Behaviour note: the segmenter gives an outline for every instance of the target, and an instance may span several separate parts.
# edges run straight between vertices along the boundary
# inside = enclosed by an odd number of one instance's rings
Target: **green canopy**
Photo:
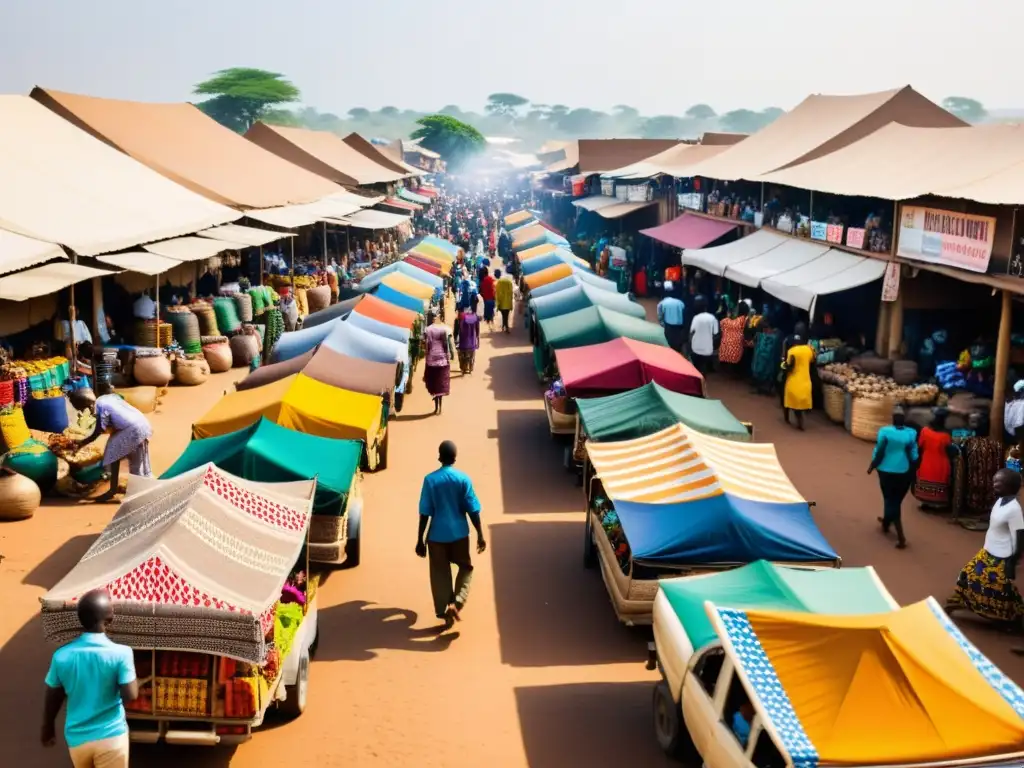
[[[644,386],[622,393],[604,397],[576,399],[578,411],[588,438],[601,442],[631,440],[658,432],[678,422],[705,434],[740,441],[750,441],[749,430],[719,401],[680,394],[667,389],[652,381]]]
[[[681,623],[694,649],[699,649],[715,639],[716,635],[705,610],[704,603],[709,600],[718,606],[750,610],[771,610],[848,615],[882,613],[899,608],[871,567],[811,570],[780,566],[761,560],[738,568],[708,575],[661,580],[660,587]]]
[[[211,462],[224,470],[244,479],[259,482],[290,482],[317,478],[317,488],[313,507],[316,514],[338,514],[342,512],[358,468],[363,450],[363,441],[325,438],[290,430],[261,417],[259,422],[247,428],[220,436],[192,441],[179,458],[161,477],[172,478]]]
[[[644,308],[623,294],[615,293],[584,284],[579,284],[549,295],[531,299],[528,305],[539,321],[540,320],[572,313],[581,309],[597,306],[642,319],[646,317]]]
[[[599,306],[592,306],[583,309],[538,321],[543,341],[549,348],[558,349],[585,346],[606,342],[616,338],[628,338],[668,347],[662,326]]]

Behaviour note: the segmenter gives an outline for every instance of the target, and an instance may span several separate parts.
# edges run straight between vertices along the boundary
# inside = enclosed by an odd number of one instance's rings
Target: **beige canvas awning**
[[[342,218],[360,210],[368,203],[349,200],[358,196],[350,195],[348,196],[334,196],[312,203],[286,207],[247,211],[246,215],[250,218],[274,226],[291,229],[336,218]],[[360,200],[368,200],[372,203],[372,199],[358,198]]]
[[[406,215],[396,214],[375,210],[360,210],[350,215],[331,220],[336,223],[351,226],[374,230],[391,228],[408,221],[410,217]]]
[[[383,167],[402,174],[407,178],[421,176],[423,171],[408,166],[387,156],[375,146],[357,133],[353,132],[346,136],[343,141],[358,152]]]
[[[51,294],[69,286],[96,277],[100,277],[111,274],[110,272],[67,262],[58,262],[45,265],[0,278],[0,299],[15,301],[22,301]]]
[[[689,145],[683,144],[671,148],[650,158],[603,175],[602,177],[632,179],[650,178],[660,175],[665,175],[681,178],[690,177],[689,169],[701,162],[716,156],[730,148],[725,145]]]
[[[581,139],[578,143],[578,155],[579,171],[584,174],[605,173],[645,159],[678,145],[679,140],[647,139]]]
[[[652,206],[657,205],[657,201],[646,201],[642,202],[623,202],[613,205],[600,208],[595,211],[598,215],[606,219],[618,219],[645,208]]]
[[[723,152],[690,168],[689,175],[721,180],[756,179],[769,172],[824,156],[859,140],[890,123],[922,127],[962,127],[965,123],[907,86],[896,90],[850,96],[812,95],[764,128]]]
[[[827,244],[814,241],[801,240],[793,238],[784,238],[785,242],[755,257],[728,266],[725,271],[725,278],[752,288],[760,287],[762,281],[805,265],[821,257],[830,249]]]
[[[198,236],[255,247],[260,246],[286,238],[295,237],[295,233],[265,230],[236,224],[230,224],[198,232]]]
[[[4,274],[40,264],[55,259],[66,259],[66,254],[60,246],[31,238],[4,230],[0,229],[0,274]]]
[[[695,249],[685,249],[682,254],[682,263],[697,268],[714,275],[724,276],[729,267],[759,256],[786,243],[788,238],[767,230],[759,230],[749,235],[721,246]]]
[[[84,256],[132,248],[143,243],[187,234],[238,219],[242,214],[182,187],[75,126],[27,96],[0,95],[0,228],[68,247]]]
[[[95,258],[99,261],[124,270],[153,276],[158,275],[182,265],[182,260],[167,257],[144,251],[136,251],[127,253],[102,255]]]
[[[617,197],[596,195],[572,201],[572,204],[576,207],[590,212],[597,211],[603,208],[620,204],[622,202]]]
[[[183,237],[143,245],[145,251],[179,261],[198,261],[210,258],[228,250],[238,250],[250,247],[243,243],[236,243],[202,237]]]

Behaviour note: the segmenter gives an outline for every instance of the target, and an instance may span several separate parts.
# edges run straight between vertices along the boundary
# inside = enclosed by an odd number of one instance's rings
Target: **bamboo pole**
[[[290,283],[292,294],[294,295],[295,286],[294,281],[294,243],[295,237],[291,237],[293,238],[289,238],[290,242],[290,258],[291,262],[290,269]]]
[[[77,354],[76,331],[75,325],[77,318],[77,312],[75,302],[75,286],[73,283],[69,288],[70,299],[69,314],[70,357],[70,370],[73,376],[77,370]],[[73,251],[72,256],[72,263],[77,265],[77,255]]]
[[[1001,310],[996,351],[994,388],[990,414],[990,436],[994,439],[1002,441],[1004,429],[1004,408],[1006,393],[1006,383],[1009,365],[1011,338],[1012,314],[1012,296],[1008,290],[1001,290]]]
[[[903,338],[903,292],[901,288],[894,301],[889,303],[889,330],[888,353],[889,359],[894,360],[899,359],[902,350]]]
[[[325,220],[322,224],[322,233],[323,255],[323,261],[326,268],[328,262],[327,245],[327,224]]]

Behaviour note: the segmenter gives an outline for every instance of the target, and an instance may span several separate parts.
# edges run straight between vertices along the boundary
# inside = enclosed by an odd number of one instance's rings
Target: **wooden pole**
[[[903,335],[903,292],[900,290],[895,300],[889,303],[889,326],[888,355],[889,359],[894,360],[899,359],[902,351]]]
[[[1004,430],[1004,408],[1006,392],[1006,383],[1009,365],[1011,338],[1012,312],[1012,296],[1008,290],[1001,290],[1001,312],[996,351],[994,388],[990,414],[990,437],[1001,442]]]
[[[77,370],[77,354],[76,331],[75,327],[77,316],[77,312],[75,304],[75,287],[73,283],[69,288],[70,303],[69,310],[70,362],[70,369],[73,376]],[[72,253],[72,263],[77,265],[77,254]]]
[[[888,353],[888,344],[889,302],[881,301],[878,314],[874,349],[876,353],[879,357],[886,357]]]
[[[291,260],[290,271],[290,283],[292,294],[294,295],[295,286],[294,281],[294,243],[295,237],[289,238],[290,242],[290,256]]]
[[[322,234],[323,254],[323,258],[324,266],[326,266],[328,262],[327,245],[327,226],[326,222],[322,222]]]

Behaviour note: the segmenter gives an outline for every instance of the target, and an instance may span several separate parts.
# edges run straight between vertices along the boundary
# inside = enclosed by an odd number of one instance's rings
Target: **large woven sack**
[[[258,338],[248,334],[240,334],[230,338],[230,346],[234,367],[249,367],[252,361],[259,357],[259,345]]]
[[[208,380],[210,373],[210,367],[205,359],[196,359],[192,360],[179,360],[175,367],[175,381],[179,384],[186,386],[194,386],[204,383]]]
[[[217,323],[216,315],[213,308],[212,304],[205,302],[190,305],[191,312],[196,315],[199,323],[201,336],[214,336],[220,334]]]
[[[284,323],[284,330],[288,332],[295,331],[299,317],[299,311],[296,301],[294,299],[287,301],[282,301],[280,308]]]
[[[331,296],[329,286],[320,286],[306,291],[308,310],[310,314],[324,309],[330,305],[330,300]]]
[[[226,339],[222,342],[203,346],[203,353],[211,373],[221,373],[230,370],[233,365],[233,354],[229,343]]]
[[[232,298],[222,296],[215,298],[213,303],[217,325],[221,333],[226,334],[231,334],[237,331],[241,322],[238,316],[237,306]]]
[[[886,358],[881,358],[873,354],[865,354],[854,358],[850,363],[853,367],[863,372],[881,376],[891,376],[893,369],[893,362]]]
[[[175,310],[169,307],[166,313],[167,322],[172,326],[174,339],[178,342],[187,354],[197,354],[201,351],[199,318],[187,308]]]
[[[238,316],[241,322],[252,322],[254,318],[253,309],[253,301],[251,296],[247,293],[239,293],[233,296],[236,305]]]
[[[173,377],[170,361],[162,355],[144,357],[137,355],[133,371],[133,377],[138,385],[158,387],[163,387],[170,383]]]
[[[0,520],[9,521],[28,519],[33,515],[40,505],[41,501],[41,491],[33,480],[8,468],[4,468],[0,473]]]
[[[131,405],[144,414],[153,412],[156,408],[159,402],[158,393],[158,388],[154,386],[136,386],[138,387],[121,388],[115,392],[120,395]]]
[[[918,365],[916,361],[908,360],[893,361],[892,372],[892,377],[897,385],[906,386],[912,384],[918,379]]]

